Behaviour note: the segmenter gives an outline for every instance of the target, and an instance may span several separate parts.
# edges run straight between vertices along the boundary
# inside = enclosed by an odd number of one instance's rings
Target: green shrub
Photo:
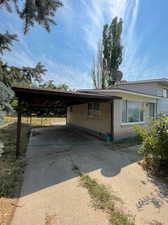
[[[147,128],[143,128],[139,126],[135,127],[136,132],[141,136],[142,140],[142,146],[139,151],[139,153],[143,155],[145,160],[146,167],[151,170],[155,173],[162,173],[168,171],[168,118],[163,116],[159,116],[161,117],[157,120],[152,121],[150,124]]]

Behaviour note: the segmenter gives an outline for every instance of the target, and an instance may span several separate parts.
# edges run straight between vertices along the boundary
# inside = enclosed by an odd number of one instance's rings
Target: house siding
[[[159,101],[158,99],[157,109],[157,113],[168,113],[168,98],[163,97],[163,88],[168,89],[168,87],[166,85],[162,85],[158,83],[149,83],[147,84],[139,84],[123,85],[121,83],[120,87],[121,87],[128,90],[135,91],[135,92],[138,91],[143,93],[146,94],[154,95],[160,97]]]
[[[72,106],[72,112],[68,106],[67,115],[67,124],[71,126],[75,126],[84,128],[87,131],[98,136],[105,138],[106,135],[110,133],[111,133],[111,104],[109,103],[100,103],[100,117],[90,118],[88,115],[88,104],[84,104],[76,105]]]
[[[134,84],[128,85],[130,84],[126,85],[128,84],[122,85],[121,83],[120,87],[128,90],[135,91],[136,93],[136,91],[146,94],[158,96],[162,96],[163,92],[162,90],[164,89],[156,83],[149,83],[147,84]]]
[[[100,112],[101,110],[100,118],[90,118],[88,115],[88,104],[74,105],[72,108],[72,113],[69,106],[67,116],[67,124],[72,125],[83,128],[90,131],[94,131],[98,136],[104,135],[104,138],[107,134],[111,134],[111,104],[109,103],[100,103]],[[113,124],[114,134],[113,139],[116,140],[128,137],[135,135],[135,132],[133,128],[133,125],[123,125],[122,122],[122,100],[116,100],[115,98],[114,103],[114,116],[113,114],[114,119]],[[136,101],[143,102],[144,104],[144,124],[141,124],[141,126],[147,126],[150,120],[149,113],[149,104],[147,103],[156,103],[156,100],[149,97],[137,96],[131,94],[121,93],[116,93],[113,95],[118,96],[123,98],[121,99],[132,101]]]

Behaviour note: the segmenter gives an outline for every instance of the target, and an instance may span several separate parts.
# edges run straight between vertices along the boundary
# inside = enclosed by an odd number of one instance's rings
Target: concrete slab
[[[105,225],[109,224],[107,215],[99,210],[94,210],[91,205],[91,201],[86,189],[80,186],[78,176],[73,169],[74,165],[79,167],[82,172],[89,173],[90,176],[97,179],[101,183],[106,184],[117,197],[121,198],[125,212],[135,216],[135,221],[137,225],[145,225],[150,224],[154,219],[162,222],[166,225],[168,220],[168,195],[164,194],[160,187],[150,180],[142,169],[137,163],[138,158],[135,147],[127,149],[119,149],[115,150],[104,142],[78,131],[77,129],[71,129],[64,126],[58,126],[56,127],[35,129],[32,134],[27,153],[27,167],[24,177],[24,181],[20,199],[13,220],[12,225],[69,225]]]
[[[86,189],[80,186],[78,175],[73,170],[72,152],[77,145],[80,152],[80,145],[87,141],[90,145],[94,138],[77,133],[73,130],[67,129],[63,126],[58,127],[35,129],[33,130],[27,153],[27,165],[24,177],[24,181],[21,194],[15,214],[11,224],[14,225],[60,225],[108,225],[108,218],[102,211],[93,209],[91,205],[90,198]]]

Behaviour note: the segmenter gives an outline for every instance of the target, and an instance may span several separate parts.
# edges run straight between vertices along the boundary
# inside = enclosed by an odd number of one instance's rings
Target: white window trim
[[[122,115],[121,113],[121,118],[120,125],[122,126],[126,126],[129,125],[127,126],[132,125],[141,124],[145,124],[144,116],[145,116],[143,111],[143,121],[135,122],[124,122],[126,123],[122,122]],[[133,101],[134,102],[138,102],[143,104],[143,109],[145,109],[145,103],[143,102],[137,101]],[[132,101],[132,100],[123,99],[123,100],[129,102],[127,101]],[[123,109],[120,111],[122,112]],[[123,103],[122,106],[123,107]]]
[[[122,127],[123,126],[132,125],[141,124],[145,124],[145,121],[140,121],[142,122],[133,122],[123,123],[121,122]]]

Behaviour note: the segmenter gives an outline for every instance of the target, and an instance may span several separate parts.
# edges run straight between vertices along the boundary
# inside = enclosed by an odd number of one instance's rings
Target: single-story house
[[[125,138],[136,135],[132,125],[138,124],[141,126],[147,126],[152,118],[153,118],[159,113],[163,113],[168,115],[168,78],[130,82],[126,81],[122,81],[117,85],[105,90],[95,89],[85,89],[71,92],[67,91],[50,90],[46,89],[30,87],[12,87],[19,99],[19,104],[24,106],[31,112],[38,110],[41,108],[47,108],[49,109],[55,107],[67,107],[67,126],[75,127],[84,130],[89,133],[97,136],[105,140],[116,140]],[[20,124],[21,115],[21,111],[18,112],[18,124]],[[19,133],[20,125],[18,125],[18,137]]]
[[[108,89],[103,90],[95,89],[92,90],[88,89],[78,91],[82,93],[97,94],[109,95],[120,97],[120,99],[114,99],[112,103],[104,102],[98,103],[91,103],[69,106],[67,112],[67,125],[76,127],[81,128],[92,134],[96,135],[105,139],[109,139],[116,140],[126,138],[135,135],[135,132],[133,128],[133,125],[137,124],[141,126],[147,126],[153,117],[154,118],[157,114],[162,113],[168,115],[168,79],[162,78],[163,79],[158,79],[138,81],[123,81],[119,84]]]

